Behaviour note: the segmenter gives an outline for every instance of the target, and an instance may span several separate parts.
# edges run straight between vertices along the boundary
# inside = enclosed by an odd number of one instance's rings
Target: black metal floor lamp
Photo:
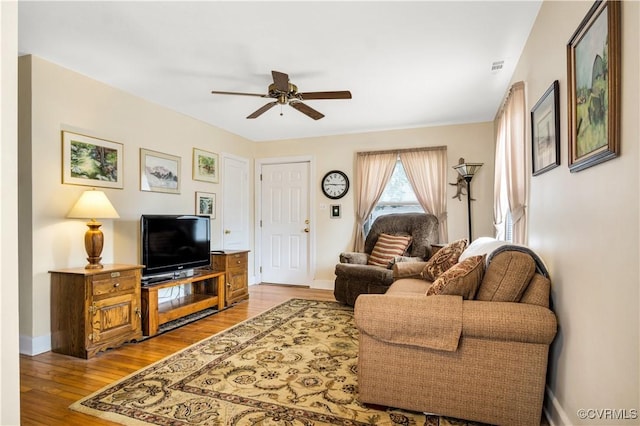
[[[453,167],[465,180],[467,184],[468,223],[469,239],[469,243],[473,242],[472,241],[472,230],[471,207],[471,181],[476,173],[483,164],[484,163],[469,163],[461,162],[461,163]]]

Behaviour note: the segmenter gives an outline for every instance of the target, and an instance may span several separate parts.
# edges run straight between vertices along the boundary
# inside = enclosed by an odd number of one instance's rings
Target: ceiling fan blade
[[[210,93],[214,94],[231,95],[256,96],[254,97],[268,97],[268,95],[262,94],[249,93],[239,92],[219,91],[213,91]]]
[[[324,117],[324,115],[318,111],[301,102],[295,102],[293,101],[288,104],[299,111],[315,120],[318,120]]]
[[[312,92],[300,93],[298,94],[302,100],[307,100],[330,99],[352,99],[351,91],[327,91],[325,92]]]
[[[278,103],[279,102],[275,101],[267,104],[257,110],[250,115],[245,118],[250,119],[254,119],[258,117],[270,109],[274,106],[278,104]]]
[[[278,90],[285,93],[289,92],[289,77],[287,74],[280,72],[276,71],[272,71],[272,75],[273,79],[275,85]]]

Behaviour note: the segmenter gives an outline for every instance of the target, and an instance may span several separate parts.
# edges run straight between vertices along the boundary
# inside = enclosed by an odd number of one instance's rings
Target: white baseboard
[[[550,426],[559,426],[572,425],[571,421],[558,400],[555,396],[551,390],[547,385],[546,390],[547,401],[550,402],[543,407],[543,412]]]
[[[47,333],[47,335],[35,337],[35,338],[28,336],[20,335],[19,340],[19,350],[20,354],[31,356],[37,355],[51,350],[51,335]]]
[[[313,280],[313,281],[309,287],[315,289],[334,290],[334,281],[330,280]]]

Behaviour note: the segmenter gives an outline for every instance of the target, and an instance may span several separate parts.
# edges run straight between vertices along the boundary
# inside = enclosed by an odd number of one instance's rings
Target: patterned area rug
[[[375,409],[358,403],[356,378],[358,337],[353,320],[353,309],[333,302],[292,299],[255,317],[189,347],[141,370],[71,405],[71,409],[118,423],[130,425],[286,425],[290,426],[349,425],[472,425],[457,420],[391,409]]]

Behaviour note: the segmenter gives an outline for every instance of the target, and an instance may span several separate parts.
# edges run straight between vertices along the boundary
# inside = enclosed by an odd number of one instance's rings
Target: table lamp
[[[87,223],[88,229],[85,235],[84,240],[88,263],[84,269],[102,269],[103,265],[100,263],[104,240],[102,231],[99,229],[102,224],[95,219],[110,219],[119,218],[119,215],[103,191],[92,189],[84,192],[77,201],[67,216],[67,218],[74,218],[91,219]]]

